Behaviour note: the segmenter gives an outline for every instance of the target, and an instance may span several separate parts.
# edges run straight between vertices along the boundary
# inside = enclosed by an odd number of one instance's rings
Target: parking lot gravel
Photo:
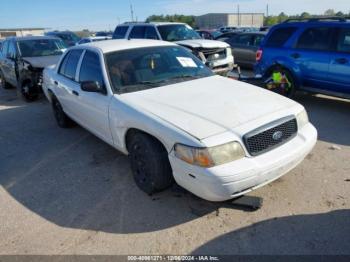
[[[311,121],[319,131],[319,140],[314,150],[301,165],[279,180],[248,195],[261,197],[265,200],[262,208],[255,212],[240,209],[228,203],[210,203],[200,199],[176,186],[160,194],[149,196],[140,191],[134,183],[127,158],[80,127],[64,130],[56,125],[49,103],[43,98],[36,102],[28,104],[17,99],[15,90],[0,90],[0,254],[211,254],[221,255],[228,254],[350,254],[350,101],[320,96],[299,95],[296,99],[307,108]]]

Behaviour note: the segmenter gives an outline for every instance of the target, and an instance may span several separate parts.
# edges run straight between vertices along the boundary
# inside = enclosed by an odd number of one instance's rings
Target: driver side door
[[[113,141],[109,123],[109,106],[112,96],[107,90],[106,88],[102,65],[103,61],[99,54],[90,50],[86,50],[81,61],[80,67],[78,67],[79,73],[78,79],[80,84],[83,82],[98,82],[105,92],[87,92],[80,89],[75,99],[79,114],[79,118],[84,126],[107,143],[113,145]]]

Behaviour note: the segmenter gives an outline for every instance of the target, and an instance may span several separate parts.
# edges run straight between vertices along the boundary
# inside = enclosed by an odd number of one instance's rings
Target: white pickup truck
[[[238,197],[277,179],[298,165],[314,147],[317,139],[317,131],[309,121],[306,111],[300,104],[269,91],[230,79],[214,75],[199,59],[182,47],[168,42],[149,40],[110,40],[73,47],[66,52],[57,66],[44,71],[44,92],[52,105],[58,125],[65,128],[70,126],[71,121],[76,122],[118,150],[129,155],[134,179],[139,188],[149,194],[166,189],[175,181],[181,186],[202,198],[211,201],[222,201]]]

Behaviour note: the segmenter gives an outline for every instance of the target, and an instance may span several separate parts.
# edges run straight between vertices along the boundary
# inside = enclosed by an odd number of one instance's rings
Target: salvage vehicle
[[[160,23],[127,23],[117,26],[112,39],[152,39],[172,42],[185,47],[190,50],[195,55],[203,61],[208,67],[212,69],[214,73],[225,75],[234,68],[234,58],[232,54],[230,46],[226,43],[218,41],[202,39],[198,33],[188,25],[183,23],[177,23],[164,22]]]
[[[17,88],[18,95],[23,98],[28,102],[36,100],[41,91],[42,81],[42,75],[43,69],[47,66],[53,65],[57,63],[66,48],[65,44],[59,38],[40,36],[33,36],[29,37],[11,37],[6,39],[3,44],[0,57],[0,86],[5,89],[15,87]]]
[[[298,165],[314,147],[317,139],[317,131],[309,121],[308,116],[303,106],[287,98],[254,86],[216,75],[195,56],[185,48],[168,42],[148,40],[112,40],[77,46],[69,49],[55,67],[44,69],[44,91],[53,108],[54,115],[59,126],[65,128],[70,126],[73,121],[84,127],[113,147],[129,156],[134,180],[139,188],[149,194],[164,190],[173,184],[174,180],[181,186],[199,197],[211,201],[222,201],[235,198],[276,180]]]
[[[290,19],[282,23],[271,28],[257,53],[257,63],[255,66],[255,74],[260,75],[264,78],[270,78],[272,74],[276,71],[276,67],[281,68],[281,74],[286,76],[288,84],[285,90],[278,88],[276,92],[282,92],[288,97],[293,97],[296,91],[300,90],[308,92],[329,95],[344,98],[350,98],[350,18],[342,17],[303,18],[305,19]]]
[[[104,36],[96,36],[94,37],[89,37],[83,38],[75,45],[79,45],[93,42],[101,41],[110,40],[112,39],[112,37]]]
[[[47,32],[45,35],[53,37],[56,37],[62,39],[62,40],[67,46],[68,47],[75,46],[81,39],[74,33],[70,31],[54,31],[52,32]]]

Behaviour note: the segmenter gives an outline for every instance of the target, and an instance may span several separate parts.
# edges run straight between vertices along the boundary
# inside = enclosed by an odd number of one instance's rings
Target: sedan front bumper
[[[173,169],[174,178],[178,184],[194,194],[204,199],[211,201],[224,201],[238,197],[272,182],[276,180],[290,171],[303,161],[306,156],[311,152],[317,141],[317,131],[312,124],[308,124],[299,131],[297,136],[287,143],[271,151],[256,157],[248,157],[223,165],[207,169],[190,165],[177,158],[172,154],[168,155]]]

